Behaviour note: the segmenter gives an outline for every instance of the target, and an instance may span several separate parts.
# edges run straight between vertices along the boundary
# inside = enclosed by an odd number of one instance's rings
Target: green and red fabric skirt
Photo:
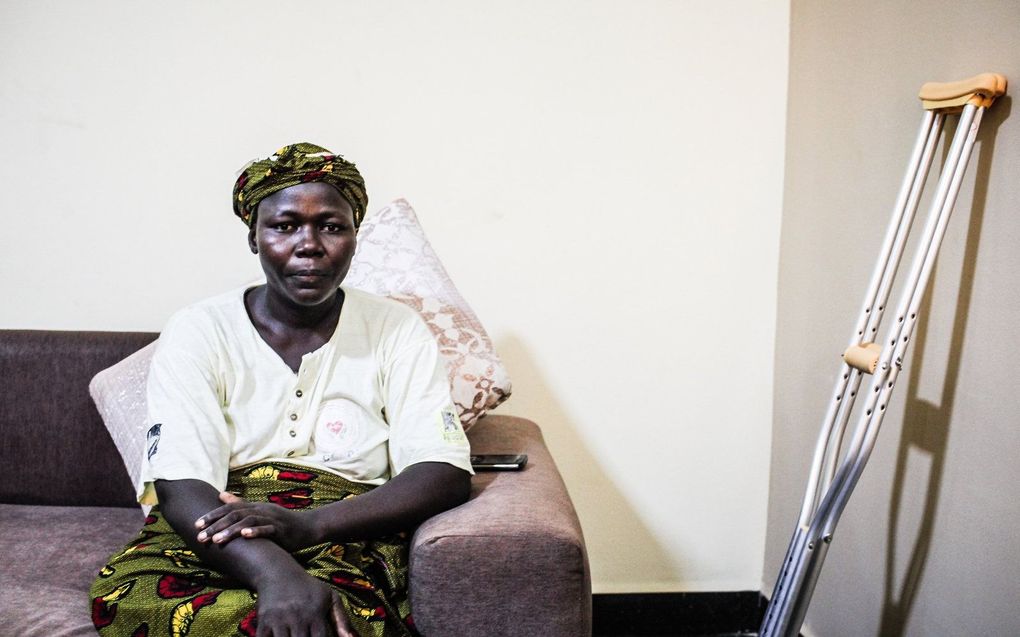
[[[256,594],[201,562],[154,506],[138,536],[125,549],[111,558],[91,587],[92,622],[103,636],[218,637],[230,636],[255,637],[257,623]],[[352,626],[363,637],[415,636],[407,595],[407,537],[402,534],[391,538],[344,544],[323,543],[292,553],[309,574],[329,584],[340,596]],[[273,461],[230,471],[227,490],[253,502],[272,502],[291,509],[311,509],[368,492],[373,486],[351,482],[337,475]]]

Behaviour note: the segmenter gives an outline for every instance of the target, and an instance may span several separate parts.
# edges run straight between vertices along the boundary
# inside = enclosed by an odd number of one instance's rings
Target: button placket
[[[309,376],[317,373],[315,362],[306,355],[304,356],[298,370],[293,397],[289,402],[289,412],[287,416],[292,425],[287,429],[288,436],[292,439],[296,439],[298,435],[299,422],[303,416],[306,401],[302,399],[306,396],[302,386],[307,386],[307,380]],[[287,452],[287,456],[290,457],[297,455],[299,450],[295,449]]]

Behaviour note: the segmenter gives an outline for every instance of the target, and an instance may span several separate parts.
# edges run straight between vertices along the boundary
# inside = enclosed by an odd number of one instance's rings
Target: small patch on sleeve
[[[158,450],[158,445],[161,434],[161,423],[156,423],[148,431],[146,436],[147,440],[147,459],[151,460]]]
[[[448,407],[443,409],[439,415],[439,424],[442,437],[445,442],[450,443],[461,443],[465,441],[466,437],[459,418],[456,412],[453,408]]]

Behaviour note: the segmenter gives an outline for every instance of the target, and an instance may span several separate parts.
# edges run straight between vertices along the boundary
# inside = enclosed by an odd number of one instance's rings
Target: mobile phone
[[[481,454],[479,455],[472,455],[470,459],[473,469],[486,471],[497,470],[511,471],[523,469],[527,462],[528,458],[527,454]]]

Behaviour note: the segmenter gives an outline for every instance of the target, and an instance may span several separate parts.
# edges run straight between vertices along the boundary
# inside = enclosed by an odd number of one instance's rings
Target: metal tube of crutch
[[[859,343],[869,321],[869,316],[875,312],[876,299],[886,280],[891,278],[888,265],[894,257],[897,263],[906,239],[903,231],[903,217],[913,217],[913,211],[905,215],[913,191],[916,187],[918,173],[926,172],[930,162],[930,152],[933,124],[936,119],[931,112],[926,111],[897,200],[890,223],[885,236],[879,258],[870,281],[855,329],[856,336],[851,337],[849,345]],[[847,385],[853,382],[853,369],[845,365],[833,391],[813,458],[811,475],[799,518],[799,525],[806,524],[816,506],[822,473],[821,469],[833,426],[846,394]]]
[[[887,352],[882,361],[882,368],[888,372],[885,376],[877,376],[870,391],[861,425],[864,434],[860,451],[848,476],[838,490],[832,511],[828,515],[823,534],[831,533],[862,471],[873,446],[904,359],[909,340],[916,323],[918,311],[943,239],[973,147],[984,109],[968,105],[961,116],[954,142],[956,154],[951,150],[935,199],[930,220],[930,233],[926,233],[926,241],[919,249],[908,285],[904,291],[895,328]]]
[[[862,331],[858,331],[858,338],[862,341],[873,341],[880,325],[896,273],[906,245],[908,236],[915,216],[923,187],[928,175],[941,133],[944,117],[943,113],[932,113],[926,110],[925,115],[933,119],[933,124],[924,142],[921,163],[914,175],[907,194],[903,212],[897,230],[897,241],[893,242],[892,252],[887,262],[876,298],[872,305],[873,311],[869,314],[867,324]]]
[[[905,230],[909,230],[909,220],[904,228],[904,215],[912,219],[916,206],[918,183],[922,183],[927,173],[936,139],[941,125],[941,116],[926,110],[908,168],[880,254],[880,260],[875,269],[856,329],[858,340],[874,314],[875,297],[880,294],[886,280],[891,278],[887,268],[890,258],[898,263],[905,239]],[[783,561],[780,576],[776,582],[764,625],[781,605],[789,588],[784,585],[783,574],[791,563],[793,556],[802,550],[803,531],[809,523],[817,504],[819,482],[825,456],[836,458],[843,432],[838,433],[834,446],[832,440],[833,423],[839,420],[843,429],[849,416],[847,401],[842,401],[848,383],[852,385],[850,394],[855,395],[862,374],[845,365],[837,382],[816,448],[809,480],[797,526]],[[846,411],[845,415],[839,416],[840,411]]]
[[[894,339],[889,339],[889,344],[894,350],[891,357],[896,364],[903,360],[905,351],[917,319],[918,311],[945,232],[966,170],[984,111],[984,109],[968,105],[961,117],[958,132],[964,138],[962,151],[949,179],[937,220],[932,242],[928,245],[918,273],[918,285],[906,306],[899,314],[898,321],[902,326]],[[969,122],[966,117],[969,110],[973,110]]]
[[[905,312],[899,314],[898,321],[902,326],[895,340],[890,339],[890,345],[893,349],[891,359],[898,368],[905,357],[905,352],[917,320],[918,312],[952,212],[965,174],[985,109],[968,105],[966,109],[974,109],[973,115],[966,130],[962,131],[964,138],[964,145],[958,163],[953,167],[953,171],[938,220],[932,242],[928,245],[918,280],[918,285],[911,296]],[[960,128],[964,126],[964,119],[961,115]],[[881,391],[893,389],[891,384]]]
[[[832,484],[837,493],[846,491],[848,474],[845,469],[853,465],[860,453],[869,429],[870,416],[875,411],[883,386],[888,382],[887,378],[894,364],[898,367],[900,361],[894,358],[896,344],[902,335],[906,315],[915,297],[919,296],[918,287],[925,283],[922,278],[929,274],[935,256],[931,249],[934,245],[936,249],[948,220],[947,208],[948,198],[954,183],[962,176],[958,170],[961,160],[967,160],[972,144],[967,143],[975,109],[970,105],[963,113],[947,157],[946,166],[940,179],[925,229],[906,284],[901,295],[897,324],[893,326],[890,346],[880,358],[865,405],[865,413],[859,420],[842,466]],[[819,512],[826,517],[831,515],[831,506],[825,512],[820,505]]]
[[[967,133],[974,116],[974,107],[968,107],[961,116],[957,132],[952,142],[943,172],[938,185],[927,223],[924,229],[919,249],[914,259],[907,282],[902,293],[897,325],[893,327],[893,335],[890,344],[894,346],[900,335],[903,325],[903,313],[907,310],[922,276],[925,272],[925,264],[932,244],[940,227],[940,220],[947,217],[945,213],[945,204],[960,161],[967,144]],[[879,380],[896,360],[892,358],[893,350],[891,346],[879,359],[876,371],[882,370],[883,374],[876,374],[866,404],[866,415],[860,419],[847,452],[844,464],[850,463],[859,452],[866,433],[866,418],[874,409],[877,399],[876,393],[882,389]],[[833,484],[837,491],[843,488],[840,480],[834,480]]]
[[[818,519],[812,525],[808,536],[820,538],[821,542],[815,541],[809,561],[805,562],[803,570],[795,573],[793,578],[803,580],[800,593],[790,605],[788,627],[797,631],[802,623],[836,525],[872,453],[885,413],[885,409],[901,368],[902,356],[910,336],[904,316],[909,313],[911,321],[908,329],[912,329],[918,308],[946,228],[974,141],[980,117],[974,106],[968,105],[964,110],[939,184],[922,245],[918,252],[908,285],[903,294],[899,324],[894,329],[896,335],[887,353],[882,359],[882,373],[875,376],[866,406],[866,410],[855,430],[855,440],[833,484],[834,490],[827,494]]]
[[[876,297],[872,302],[866,325],[857,331],[858,342],[851,342],[850,348],[868,341],[873,341],[881,323],[885,308],[904,252],[924,186],[941,132],[943,115],[925,110],[925,120],[933,120],[925,140],[919,168],[914,173],[909,190],[907,186],[908,174],[897,205],[904,209],[889,222],[889,229],[896,225],[896,241],[892,242],[891,250],[883,270]],[[843,439],[864,373],[859,371],[851,386],[851,391],[840,407],[840,421],[834,430],[835,435],[829,448],[830,452],[826,460],[822,490],[827,489],[835,474],[840,449],[843,445]]]
[[[898,201],[898,207],[905,197],[905,207],[897,225],[897,234],[892,246],[892,252],[883,270],[878,292],[871,304],[871,309],[865,327],[857,332],[858,341],[873,341],[880,326],[896,274],[916,212],[923,186],[927,178],[943,124],[944,114],[925,111],[925,122],[931,125],[925,140],[919,169],[915,171],[909,188],[905,188],[911,174],[906,177]],[[857,376],[852,379],[850,391],[840,408],[840,420],[826,460],[822,491],[828,488],[835,474],[843,438],[853,405],[864,374],[855,369]],[[852,341],[848,347],[858,344]],[[895,215],[890,227],[896,222]],[[847,365],[842,372],[846,375]]]
[[[861,447],[835,495],[832,505],[826,513],[822,530],[822,538],[831,536],[872,452],[904,359],[906,350],[917,320],[918,312],[946,230],[973,147],[984,109],[969,104],[963,112],[954,144],[962,139],[961,147],[955,161],[950,156],[933,208],[934,230],[929,241],[919,249],[915,272],[911,278],[912,285],[904,290],[898,321],[899,326],[890,342],[890,349],[883,362],[884,375],[876,375],[861,425],[864,435]]]

